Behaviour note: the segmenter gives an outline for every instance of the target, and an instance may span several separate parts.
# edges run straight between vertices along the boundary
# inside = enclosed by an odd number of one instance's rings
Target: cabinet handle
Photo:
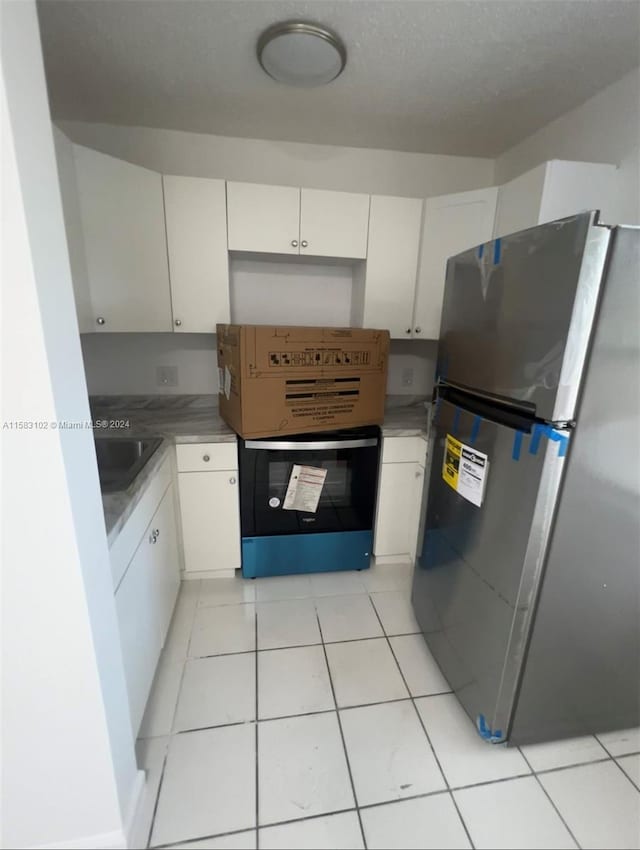
[[[96,321],[98,325],[104,325],[105,323],[105,319],[102,317],[97,317]]]
[[[308,242],[305,240],[304,239],[301,243],[301,247],[305,248],[308,247]]]
[[[405,334],[411,334],[411,328],[407,328],[405,332],[407,333]]]
[[[294,247],[298,247],[298,241],[296,240],[292,240],[291,242],[291,246]]]
[[[232,486],[233,485],[236,483],[236,479],[235,477],[231,477],[229,480],[229,482]]]
[[[175,325],[175,326],[179,327],[183,324],[182,323],[180,319],[176,319],[174,323]]]
[[[205,454],[202,459],[203,459],[204,462],[209,462],[210,458],[211,457],[207,454]]]
[[[421,334],[421,329],[420,327],[416,327],[415,330],[415,332],[419,334],[420,332]]]
[[[157,532],[154,530],[149,537],[149,543],[154,544],[157,542]]]

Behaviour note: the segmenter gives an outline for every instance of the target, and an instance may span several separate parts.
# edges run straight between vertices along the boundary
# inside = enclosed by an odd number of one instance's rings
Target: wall
[[[619,166],[617,185],[619,223],[640,224],[640,68],[600,92],[580,106],[560,117],[502,154],[496,161],[496,183],[502,183],[548,159],[562,159],[613,163]]]
[[[494,163],[491,159],[438,155],[236,138],[159,129],[66,121],[58,121],[58,125],[73,141],[163,173],[222,178],[234,180],[413,197],[425,197],[473,189],[493,185]]]
[[[89,412],[73,298],[35,4],[26,0],[3,5],[2,78],[1,82],[3,182],[2,403],[3,421],[44,422],[45,429],[3,429],[2,461],[3,559],[2,586],[2,805],[2,845],[8,847],[125,847],[124,825],[142,777],[136,767],[91,429],[62,430],[49,423],[88,420]]]
[[[218,392],[216,357],[216,336],[205,334],[86,334],[81,337],[89,394],[96,395],[141,394],[209,394]],[[391,340],[387,393],[394,395],[430,395],[433,384],[437,343],[433,341]],[[157,383],[157,366],[176,366],[178,370],[178,387],[164,387]],[[408,368],[413,369],[413,384],[408,387],[402,386],[402,372]]]

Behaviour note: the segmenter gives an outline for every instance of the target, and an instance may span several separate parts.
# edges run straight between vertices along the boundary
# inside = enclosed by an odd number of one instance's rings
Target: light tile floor
[[[245,848],[517,848],[640,848],[640,729],[519,748],[490,745],[482,741],[450,690],[420,635],[409,603],[410,569],[403,565],[378,567],[363,573],[341,573],[244,581],[240,578],[184,582],[137,743],[138,764],[148,772],[147,789],[138,821],[136,847],[181,847],[238,850]]]

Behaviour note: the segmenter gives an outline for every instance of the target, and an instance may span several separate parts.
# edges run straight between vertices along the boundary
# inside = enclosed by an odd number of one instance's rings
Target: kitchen
[[[32,273],[6,295],[3,314],[25,316],[21,329],[6,329],[4,422],[56,423],[56,428],[4,430],[4,532],[25,570],[8,572],[5,646],[22,641],[21,663],[7,666],[7,709],[8,846],[370,846],[638,846],[638,732],[633,722],[605,731],[549,735],[544,743],[482,741],[448,661],[424,637],[426,612],[410,601],[413,567],[424,555],[425,490],[438,446],[431,403],[435,371],[445,381],[439,346],[447,258],[485,245],[479,269],[509,269],[510,233],[598,208],[605,223],[638,224],[638,4],[590,4],[588,13],[561,2],[563,23],[541,20],[533,4],[496,4],[386,3],[55,3],[4,4],[3,64],[16,178],[13,209],[25,210],[6,243],[23,251]],[[375,444],[337,449],[325,492],[344,497],[362,451],[375,455],[364,526],[366,564],[328,557],[310,546],[281,576],[263,550],[250,579],[248,542],[265,534],[244,529],[242,452],[274,434],[237,436],[221,415],[229,394],[216,325],[320,328],[323,344],[340,328],[379,329],[385,369],[371,426],[382,431],[350,438]],[[408,121],[416,94],[407,92],[405,123],[384,121],[362,107],[378,73],[382,99],[389,70],[375,65],[396,25],[404,32],[405,73],[420,78],[422,49],[406,28],[430,38],[436,67],[453,71],[436,46],[470,14],[482,34],[465,45],[506,66],[525,26],[531,35],[529,63],[553,109],[542,110],[531,81],[502,90],[505,105],[520,85],[529,92],[520,114],[480,116],[460,94],[460,111],[477,130]],[[323,21],[346,42],[346,64],[335,80],[315,89],[274,81],[256,56],[256,39],[268,26],[291,17]],[[277,498],[284,499],[297,456],[314,467],[316,428],[289,448]],[[214,110],[203,112],[213,73],[203,58],[218,55]],[[541,460],[525,437],[518,469]],[[583,62],[581,79],[560,86],[561,72]],[[601,232],[581,219],[573,238]],[[372,35],[353,28],[365,8]],[[623,477],[633,492],[633,454]],[[436,599],[438,589],[427,584],[421,599]],[[27,515],[40,530],[25,537]],[[595,648],[583,663],[603,664]],[[486,488],[500,468],[493,457]],[[244,494],[260,487],[256,471]],[[544,446],[563,436],[547,430]],[[506,815],[485,817],[497,805]]]

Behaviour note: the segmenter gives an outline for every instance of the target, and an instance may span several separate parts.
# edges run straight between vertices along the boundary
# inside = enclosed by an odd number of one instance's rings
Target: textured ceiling
[[[45,61],[54,118],[157,127],[247,137],[493,157],[628,72],[639,63],[640,4],[634,0],[335,0],[292,2],[284,0],[40,0],[39,11]],[[305,90],[284,86],[266,76],[255,59],[255,41],[268,24],[291,18],[309,18],[338,30],[348,49],[348,64],[342,76],[324,88]]]

